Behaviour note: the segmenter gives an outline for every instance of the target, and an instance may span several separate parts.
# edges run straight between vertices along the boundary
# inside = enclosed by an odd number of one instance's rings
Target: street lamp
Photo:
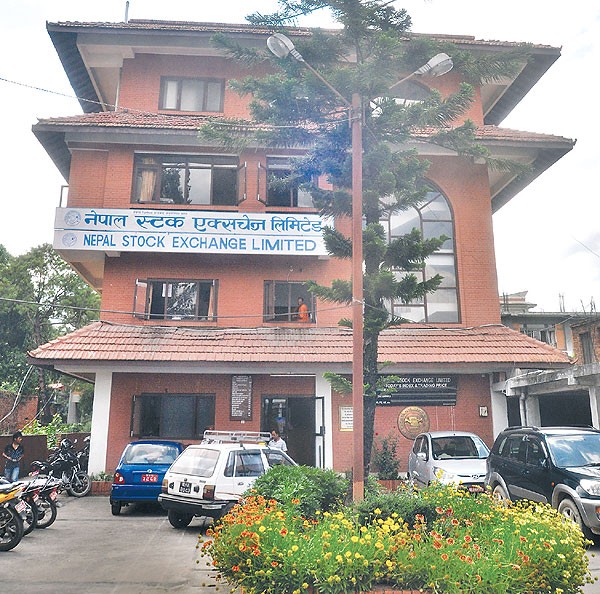
[[[300,62],[324,84],[350,110],[352,153],[352,226],[351,230],[352,250],[352,317],[353,339],[352,368],[353,441],[352,469],[353,491],[353,499],[358,502],[364,498],[364,415],[363,340],[363,282],[362,195],[363,180],[362,173],[363,146],[362,135],[362,99],[359,93],[353,93],[351,103],[315,69],[307,63],[288,37],[280,33],[276,33],[267,38],[267,47],[277,57],[283,59],[290,55]],[[441,52],[429,60],[425,65],[391,86],[390,89],[416,75],[441,76],[453,68],[452,58]]]

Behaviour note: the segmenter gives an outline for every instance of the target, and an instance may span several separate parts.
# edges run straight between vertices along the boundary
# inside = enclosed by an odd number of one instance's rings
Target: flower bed
[[[247,594],[341,594],[376,591],[376,587],[384,587],[386,592],[413,590],[449,594],[539,594],[547,591],[556,594],[576,594],[589,577],[583,539],[579,530],[548,506],[526,504],[503,506],[487,494],[476,496],[451,488],[433,487],[418,493],[398,493],[389,497],[413,497],[415,507],[431,509],[430,516],[418,513],[407,522],[394,511],[389,514],[376,507],[370,515],[360,514],[349,508],[336,512],[317,513],[314,519],[303,518],[297,511],[300,503],[297,498],[283,504],[260,497],[250,497],[223,520],[212,533],[213,539],[203,544],[203,551],[211,556],[222,577],[234,586],[242,586]]]

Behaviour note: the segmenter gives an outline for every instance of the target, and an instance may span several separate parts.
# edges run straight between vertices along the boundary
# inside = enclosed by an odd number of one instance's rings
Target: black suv
[[[549,503],[562,514],[578,524],[587,538],[600,534],[600,431],[592,428],[566,427],[518,427],[506,429],[497,436],[487,461],[487,472],[485,482],[498,497],[514,500],[523,499]]]

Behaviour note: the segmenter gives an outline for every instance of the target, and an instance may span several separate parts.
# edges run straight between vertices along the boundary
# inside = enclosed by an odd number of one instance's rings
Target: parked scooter
[[[22,518],[20,514],[24,512],[26,508],[26,504],[19,498],[24,488],[22,484],[18,483],[8,483],[0,485],[0,551],[8,551],[17,546],[24,536],[24,528]]]
[[[31,465],[32,471],[43,475],[47,475],[61,480],[66,491],[71,495],[78,497],[82,497],[88,494],[91,489],[92,483],[90,478],[86,471],[82,470],[77,456],[74,450],[74,444],[67,438],[61,441],[58,449],[49,457],[47,461],[33,461]]]
[[[38,517],[39,513],[37,503],[39,499],[39,495],[37,491],[32,489],[28,489],[28,483],[25,481],[19,481],[12,483],[3,477],[0,480],[0,486],[5,486],[10,485],[16,487],[23,486],[19,496],[20,502],[14,501],[19,504],[19,514],[23,522],[23,535],[29,534],[37,527]]]

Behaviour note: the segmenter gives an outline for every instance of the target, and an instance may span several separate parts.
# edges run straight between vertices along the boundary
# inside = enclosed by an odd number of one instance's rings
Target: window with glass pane
[[[217,280],[191,281],[158,280],[148,281],[147,300],[147,314],[150,319],[195,320],[207,320],[216,318],[216,294]]]
[[[163,110],[169,110],[195,112],[223,112],[224,81],[211,79],[173,78],[161,78],[161,91],[159,103],[159,108]]]
[[[143,394],[134,398],[131,427],[134,436],[186,439],[201,439],[206,427],[214,426],[215,418],[215,394]]]
[[[459,321],[456,261],[454,249],[454,228],[452,212],[447,199],[438,191],[432,190],[427,193],[425,200],[417,207],[391,215],[388,220],[383,222],[389,242],[416,229],[420,231],[424,239],[438,238],[444,235],[448,238],[437,252],[428,258],[422,270],[411,271],[417,278],[419,282],[430,279],[439,274],[442,278],[441,284],[435,292],[408,304],[397,302],[387,304],[394,315],[415,322],[429,322],[450,323]],[[399,280],[408,273],[404,271],[396,271],[395,276]]]
[[[315,322],[315,302],[313,297],[307,290],[304,283],[296,282],[274,281],[265,281],[264,288],[264,321],[271,321],[300,322],[307,323],[306,317],[301,317],[298,312],[299,304],[299,298],[301,298],[308,308],[308,322]]]
[[[313,207],[312,197],[309,193],[299,188],[298,183],[292,176],[292,171],[289,159],[286,157],[267,157],[267,206],[296,207]]]
[[[134,179],[133,202],[156,202],[170,204],[226,205],[235,206],[238,202],[238,181],[239,159],[233,156],[207,155],[182,156],[178,155],[136,155],[134,165]]]

